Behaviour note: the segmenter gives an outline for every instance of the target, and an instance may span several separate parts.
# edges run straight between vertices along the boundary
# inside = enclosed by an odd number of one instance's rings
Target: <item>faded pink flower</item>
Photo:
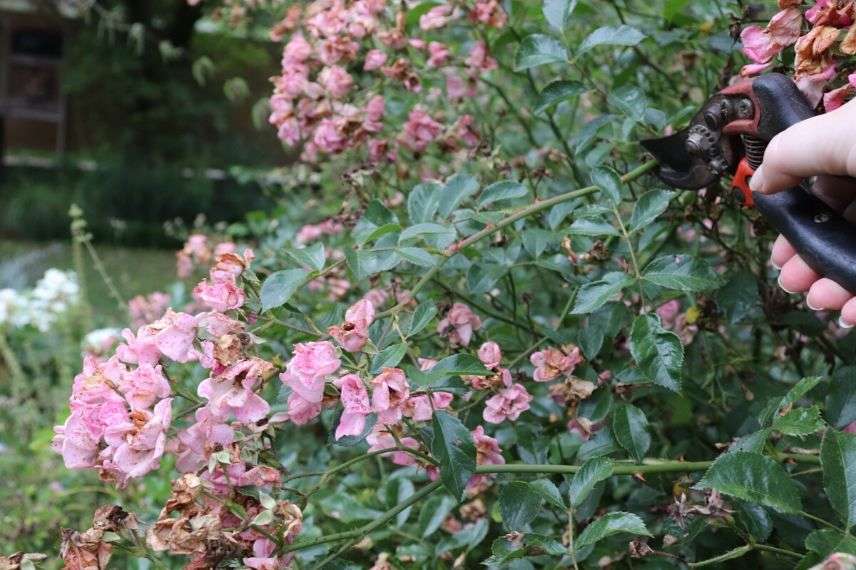
[[[342,151],[346,148],[347,140],[340,128],[340,123],[338,119],[326,118],[321,120],[316,128],[312,139],[318,150],[327,153],[337,153]]]
[[[203,279],[193,290],[194,299],[216,311],[222,312],[238,308],[243,305],[245,298],[243,290],[238,287],[234,281],[209,282],[208,279]]]
[[[583,361],[579,347],[573,346],[567,353],[555,348],[548,348],[542,351],[533,353],[530,358],[530,362],[536,367],[533,376],[534,380],[538,382],[548,382],[562,375],[566,376],[571,374],[577,365]]]
[[[336,65],[323,68],[318,77],[318,81],[333,98],[339,99],[347,95],[353,85],[353,79],[344,68]]]
[[[378,423],[386,425],[395,423],[401,420],[406,402],[410,394],[409,385],[403,371],[397,368],[384,368],[382,372],[371,381],[372,387],[372,410],[378,414]]]
[[[427,62],[429,67],[435,68],[444,66],[447,63],[451,53],[447,46],[439,42],[431,41],[428,45],[428,58]]]
[[[172,398],[166,398],[155,405],[153,412],[139,410],[132,412],[125,421],[111,425],[105,430],[104,439],[109,447],[100,453],[102,457],[110,457],[104,461],[106,469],[116,472],[120,484],[124,484],[127,479],[139,477],[157,468],[164,451],[166,442],[166,432],[171,422],[171,412]]]
[[[488,341],[481,345],[478,351],[478,358],[488,369],[496,369],[501,362],[502,356],[500,347],[496,342]]]
[[[484,420],[490,423],[498,424],[506,420],[516,421],[519,415],[529,409],[532,398],[524,386],[518,383],[515,383],[504,389],[486,401],[483,416]]]
[[[496,69],[498,65],[496,60],[490,56],[487,46],[483,41],[479,40],[474,45],[467,58],[466,63],[473,73],[487,72]]]
[[[250,424],[257,422],[267,416],[270,410],[270,405],[253,390],[273,371],[273,366],[266,361],[256,358],[246,359],[228,367],[218,376],[208,378],[199,384],[197,391],[199,396],[208,400],[207,406],[215,418],[225,419],[232,413],[239,422]]]
[[[503,456],[499,445],[496,439],[485,434],[483,426],[479,425],[471,432],[476,448],[476,459],[477,465],[500,465],[505,464],[505,460]],[[493,482],[493,475],[474,475],[469,480],[466,488],[468,495],[473,496],[484,490]]]
[[[136,335],[129,329],[123,329],[122,334],[126,342],[118,346],[116,350],[117,357],[123,362],[130,364],[157,364],[160,358],[160,350],[157,345],[155,333],[147,327],[138,330]]]
[[[442,133],[443,127],[440,123],[435,120],[423,109],[418,105],[412,109],[404,126],[403,131],[399,137],[400,142],[414,152],[422,152]]]
[[[507,14],[500,4],[498,0],[477,0],[470,13],[470,20],[474,22],[485,24],[492,27],[499,28],[503,27],[507,20]]]
[[[404,415],[416,421],[427,421],[432,418],[434,410],[441,410],[449,407],[453,399],[453,394],[446,392],[435,392],[431,394],[431,401],[427,395],[411,396],[405,403],[403,411]]]
[[[481,320],[467,305],[460,303],[455,303],[443,319],[438,323],[437,332],[442,335],[446,335],[453,346],[468,346],[472,337],[473,332],[481,327]]]
[[[433,8],[421,16],[419,20],[420,28],[424,31],[441,28],[445,26],[451,17],[453,9],[449,4],[443,4]]]
[[[797,78],[796,83],[798,87],[806,97],[812,107],[816,106],[821,100],[823,96],[823,91],[828,82],[832,80],[836,74],[836,68],[834,64],[831,64],[819,73],[804,75]]]
[[[159,320],[149,326],[152,331],[156,331],[155,342],[159,351],[164,355],[174,361],[184,363],[197,359],[197,353],[193,346],[197,331],[197,318],[186,313],[175,313],[169,308],[165,315]]]
[[[374,320],[375,309],[373,304],[368,299],[361,299],[346,311],[344,324],[331,326],[328,330],[329,334],[348,352],[360,352],[368,341],[368,329]]]
[[[128,310],[131,317],[133,326],[138,328],[148,324],[162,317],[168,308],[171,300],[170,295],[160,292],[154,292],[146,296],[138,295],[128,302]]]
[[[337,440],[344,436],[357,436],[363,433],[367,416],[373,411],[366,388],[359,376],[355,374],[349,374],[337,379],[334,383],[340,388],[340,397],[344,410],[340,418],[335,435]]]
[[[380,69],[386,62],[388,57],[386,53],[377,49],[373,49],[366,53],[364,64],[364,70],[369,71]]]
[[[366,439],[370,446],[368,451],[372,452],[395,448],[398,445],[396,441],[383,425],[377,423]],[[416,460],[414,456],[406,452],[400,451],[397,451],[382,455],[387,456],[391,455],[391,459],[394,464],[402,466],[411,466],[416,464]],[[404,447],[416,450],[420,447],[417,440],[411,437],[402,437],[398,439]]]
[[[752,62],[761,64],[769,62],[772,59],[782,50],[782,46],[775,43],[768,32],[759,26],[753,25],[743,29],[741,33],[741,41],[743,45],[743,52]]]
[[[767,30],[773,43],[782,48],[794,44],[800,36],[803,18],[800,8],[787,8],[774,15],[767,26]]]
[[[314,342],[300,343],[294,346],[294,353],[287,365],[286,371],[280,374],[280,379],[302,398],[310,402],[318,403],[322,400],[326,378],[334,373],[339,369],[341,362],[334,346],[329,341],[318,341]]]
[[[176,454],[176,468],[183,473],[194,472],[206,465],[211,454],[218,446],[222,447],[231,444],[234,440],[234,431],[228,424],[213,416],[207,407],[202,407],[196,411],[195,416],[196,422],[184,430],[178,432],[174,450]]]
[[[383,127],[383,119],[385,112],[385,101],[383,96],[379,95],[374,95],[367,103],[365,109],[365,118],[363,122],[363,127],[366,131],[374,133],[381,131]]]
[[[316,402],[311,402],[301,397],[297,392],[293,392],[289,397],[287,402],[288,414],[290,421],[297,425],[305,425],[315,418],[320,414],[322,407],[320,403]]]
[[[679,301],[675,299],[676,300],[671,300],[661,305],[658,308],[656,312],[665,328],[669,329],[673,327],[676,319],[680,313],[681,305]]]
[[[119,390],[134,410],[148,409],[158,401],[169,396],[171,392],[170,385],[163,373],[161,365],[153,366],[149,364],[141,364],[135,369],[123,375]]]

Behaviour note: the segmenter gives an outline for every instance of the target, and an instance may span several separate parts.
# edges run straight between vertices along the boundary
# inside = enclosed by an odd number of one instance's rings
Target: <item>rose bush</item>
[[[231,228],[231,235],[193,234],[178,255],[178,275],[192,284],[192,303],[167,309],[165,295],[134,299],[133,323],[114,349],[88,354],[72,385],[68,418],[56,428],[53,445],[69,468],[93,470],[121,492],[169,479],[156,504],[104,507],[86,532],[64,531],[62,554],[67,568],[102,568],[114,552],[189,568],[374,567],[689,567],[744,565],[808,568],[837,552],[829,564],[851,565],[856,546],[848,530],[856,523],[855,343],[832,315],[816,315],[777,287],[769,259],[770,228],[713,187],[699,193],[668,191],[657,182],[637,140],[681,126],[708,95],[740,77],[772,69],[790,72],[812,101],[831,110],[853,94],[853,0],[787,1],[765,7],[725,1],[597,2],[584,0],[407,2],[319,0],[262,6],[233,2],[206,7],[235,26],[252,28],[277,17],[269,35],[282,45],[282,70],[273,80],[269,119],[286,148],[299,149],[299,160],[279,172],[279,206]]]

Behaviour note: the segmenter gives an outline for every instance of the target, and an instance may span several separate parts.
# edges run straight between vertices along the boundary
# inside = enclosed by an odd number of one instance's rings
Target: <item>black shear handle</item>
[[[753,194],[754,200],[757,208],[777,231],[786,237],[794,248],[810,267],[819,274],[836,282],[852,293],[856,294],[856,225],[850,223],[815,196],[803,185],[772,195]],[[799,122],[815,115],[813,110],[791,79],[779,74],[768,74],[755,79],[753,89],[759,108],[758,134],[760,139],[768,142],[778,133]]]

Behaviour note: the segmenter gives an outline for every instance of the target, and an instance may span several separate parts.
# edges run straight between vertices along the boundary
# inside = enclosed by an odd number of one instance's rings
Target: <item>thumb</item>
[[[796,124],[774,137],[766,149],[762,165],[758,168],[750,181],[750,186],[753,191],[766,194],[774,193],[797,185],[805,178],[824,174],[853,176],[856,172],[849,172],[848,161],[852,150],[856,148],[856,133],[853,128],[853,122],[856,118],[856,106],[851,103],[830,113],[811,118]]]

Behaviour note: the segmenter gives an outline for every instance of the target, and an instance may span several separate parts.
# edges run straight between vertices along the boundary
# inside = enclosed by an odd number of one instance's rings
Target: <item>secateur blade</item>
[[[729,93],[723,92],[712,97],[694,117],[686,129],[666,137],[641,141],[642,145],[660,162],[659,177],[669,186],[690,190],[698,190],[712,185],[722,176],[735,170],[742,150],[740,138],[729,132],[729,124],[736,120],[744,120],[747,115],[752,113],[751,101],[748,107]]]
[[[702,188],[714,182],[718,177],[705,164],[694,161],[685,148],[690,129],[685,129],[672,135],[663,138],[643,140],[641,144],[660,164],[657,174],[659,178],[672,187],[693,190]]]

